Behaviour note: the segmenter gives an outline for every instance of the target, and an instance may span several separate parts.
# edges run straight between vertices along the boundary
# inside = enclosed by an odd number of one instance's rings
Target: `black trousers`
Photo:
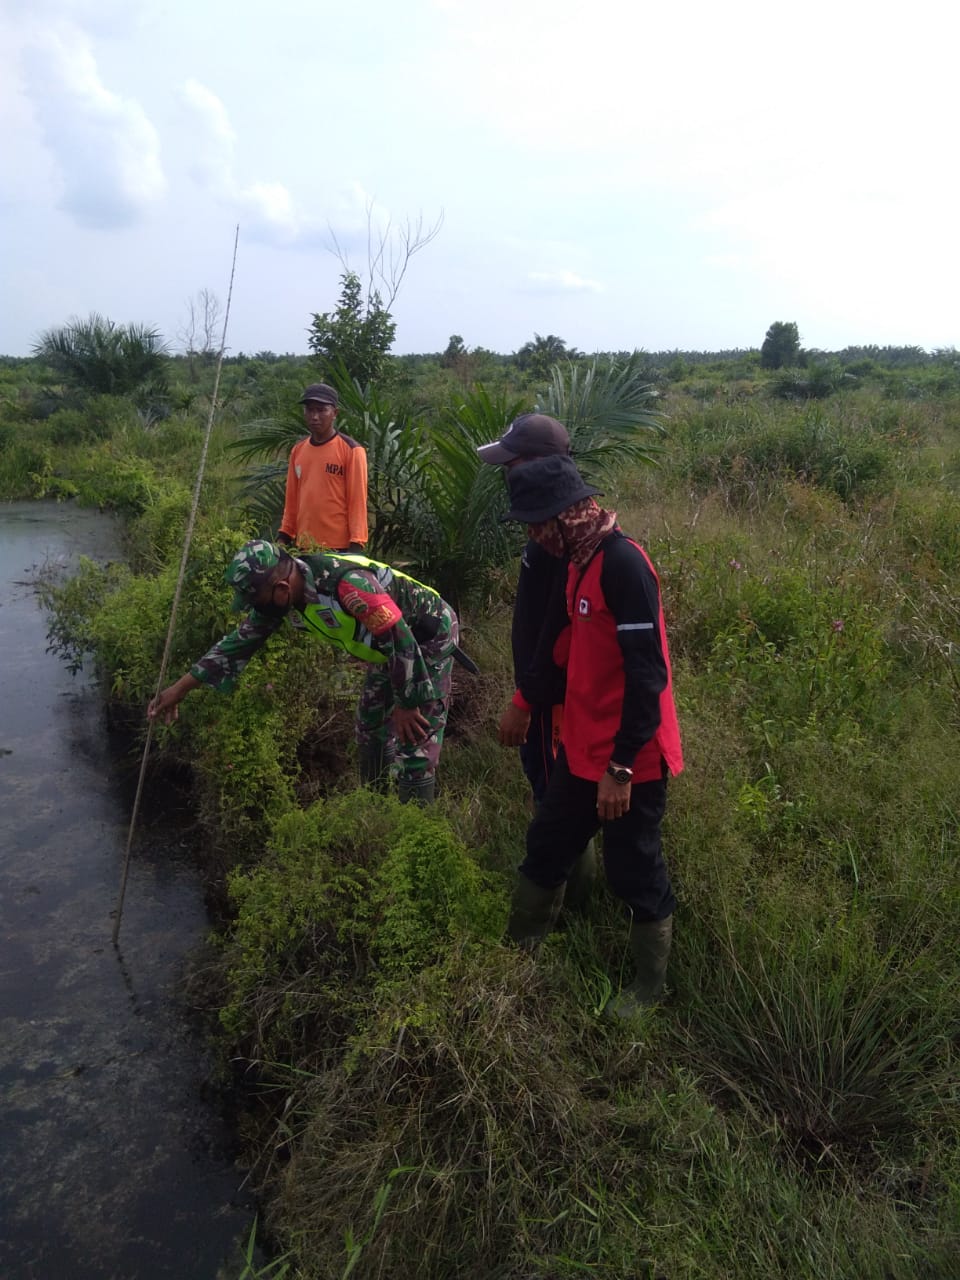
[[[523,770],[530,784],[535,802],[539,804],[543,800],[555,762],[552,739],[553,725],[553,707],[548,704],[533,706],[531,713],[531,720],[526,742],[518,749]]]
[[[527,831],[526,856],[519,871],[542,888],[554,888],[565,882],[588,841],[602,828],[604,866],[610,890],[630,907],[637,922],[660,921],[673,913],[676,903],[662,851],[661,827],[666,805],[667,779],[663,778],[632,785],[629,811],[617,819],[601,823],[597,814],[597,784],[571,774],[564,751],[561,747],[545,794]]]

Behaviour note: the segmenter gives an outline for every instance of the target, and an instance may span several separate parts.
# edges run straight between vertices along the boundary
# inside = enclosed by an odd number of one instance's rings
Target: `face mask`
[[[556,518],[551,518],[546,521],[533,525],[528,526],[528,535],[548,554],[557,558],[561,558],[565,555],[567,550],[562,530]]]

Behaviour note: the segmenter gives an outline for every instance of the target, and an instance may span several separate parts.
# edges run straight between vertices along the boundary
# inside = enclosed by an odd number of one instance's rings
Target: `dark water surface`
[[[228,1153],[230,1136],[204,1090],[210,1067],[178,990],[185,958],[208,929],[200,881],[181,829],[150,821],[134,844],[118,952],[110,941],[128,827],[132,767],[111,757],[100,700],[84,676],[72,677],[60,659],[46,652],[46,620],[30,584],[47,565],[70,563],[80,552],[96,559],[118,558],[108,518],[64,504],[0,503],[0,1276],[5,1280],[212,1280],[237,1238],[249,1230],[253,1212]]]

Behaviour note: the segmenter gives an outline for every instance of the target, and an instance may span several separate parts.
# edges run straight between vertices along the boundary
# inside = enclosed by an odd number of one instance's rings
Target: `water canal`
[[[207,1091],[210,1065],[181,989],[185,962],[208,928],[201,883],[182,823],[151,815],[134,846],[118,949],[111,946],[112,912],[117,898],[137,764],[112,756],[101,701],[86,674],[72,676],[60,659],[46,651],[46,621],[31,583],[50,566],[67,566],[81,552],[97,559],[116,559],[115,529],[106,517],[65,504],[0,503],[0,1131],[0,1276],[7,1280],[213,1280],[237,1239],[248,1233],[254,1212],[230,1156],[229,1133]]]

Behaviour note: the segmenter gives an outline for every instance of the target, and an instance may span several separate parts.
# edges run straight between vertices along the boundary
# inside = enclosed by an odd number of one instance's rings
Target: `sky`
[[[93,313],[159,330],[174,350],[181,348],[191,301],[205,288],[227,305],[236,230],[240,229],[226,340],[229,352],[307,353],[311,317],[336,307],[344,265],[368,278],[372,245],[396,245],[404,229],[440,229],[409,261],[393,306],[397,353],[442,351],[454,333],[468,346],[512,353],[536,335],[555,334],[580,351],[758,348],[771,322],[796,321],[804,347],[831,350],[860,344],[960,346],[960,181],[956,60],[960,6],[939,1],[815,0],[794,7],[757,0],[650,5],[633,0],[256,0],[0,0],[0,355],[27,355],[42,332]]]

